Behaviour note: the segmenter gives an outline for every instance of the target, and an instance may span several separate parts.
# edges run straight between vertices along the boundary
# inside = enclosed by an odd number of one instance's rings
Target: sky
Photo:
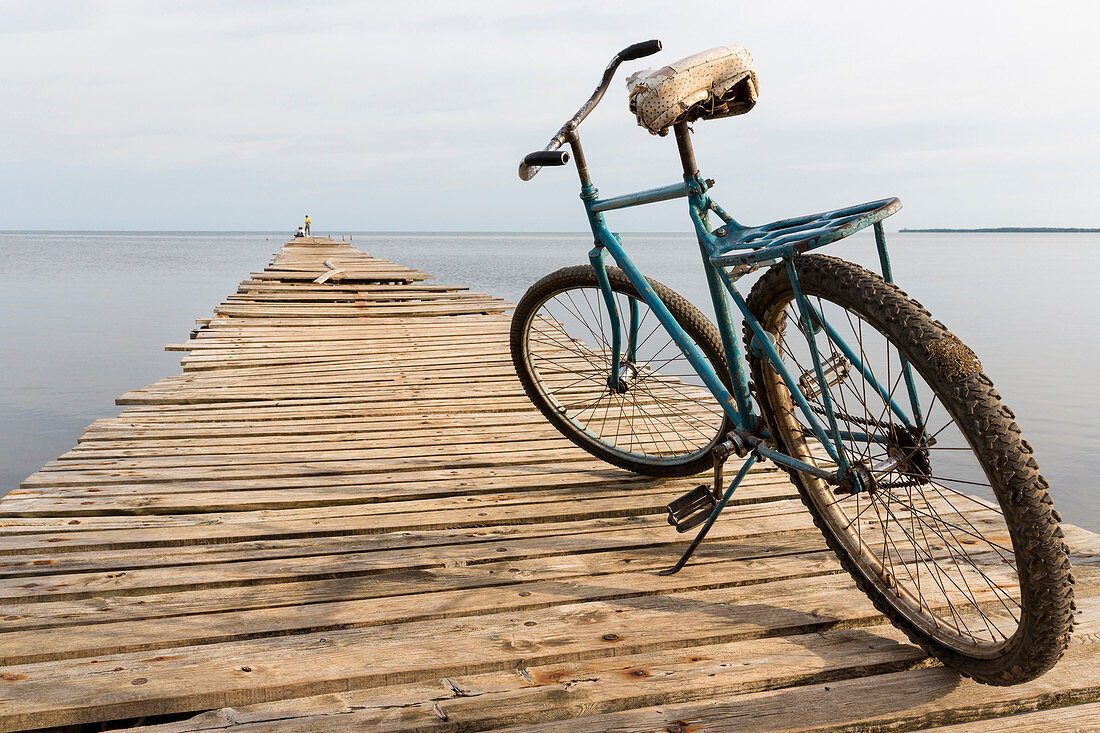
[[[715,45],[741,44],[753,54],[760,80],[760,101],[746,116],[697,123],[695,140],[701,171],[718,182],[714,197],[741,222],[756,223],[896,195],[905,205],[889,227],[1100,226],[1100,68],[1094,46],[1100,6],[1085,2],[648,2],[435,2],[47,2],[0,0],[0,229],[290,230],[309,212],[317,231],[580,231],[586,226],[572,169],[545,169],[529,184],[515,175],[519,158],[543,144],[589,95],[611,55],[632,42],[658,37],[665,51],[624,65],[604,101],[580,129],[589,165],[602,194],[612,195],[678,181],[675,143],[638,128],[626,107],[625,75],[640,67],[659,66]],[[615,214],[611,226],[622,231],[688,231],[682,200]]]

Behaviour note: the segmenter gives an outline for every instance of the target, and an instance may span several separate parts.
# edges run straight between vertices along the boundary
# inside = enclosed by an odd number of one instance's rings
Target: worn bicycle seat
[[[637,118],[638,124],[654,134],[665,135],[670,127],[679,122],[733,116],[749,112],[757,102],[759,85],[752,57],[741,45],[717,47],[692,55],[662,68],[641,70],[627,77],[630,110]]]

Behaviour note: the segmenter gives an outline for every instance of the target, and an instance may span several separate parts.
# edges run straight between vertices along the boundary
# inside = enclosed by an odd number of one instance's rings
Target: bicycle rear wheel
[[[611,321],[592,266],[575,266],[552,273],[531,287],[516,307],[511,328],[511,350],[514,366],[528,396],[553,425],[574,443],[607,462],[641,474],[653,476],[688,476],[712,467],[711,450],[731,428],[728,418],[658,319],[619,268],[606,268],[616,303],[622,337],[622,351],[626,353],[632,301],[638,309],[637,353],[632,360],[624,353],[620,369],[623,388],[611,389]],[[726,383],[729,378],[718,329],[690,303],[660,283],[649,281],[655,292]]]
[[[990,684],[1014,684],[1038,677],[1059,659],[1067,645],[1072,624],[1072,590],[1068,552],[1045,481],[1020,430],[972,351],[897,287],[851,263],[828,256],[806,255],[794,260],[803,292],[828,326],[814,325],[813,345],[826,367],[826,387],[819,383],[787,271],[782,265],[772,268],[754,287],[747,302],[827,430],[825,393],[831,397],[845,459],[865,473],[864,487],[839,487],[801,472],[790,475],[831,547],[874,604],[915,642],[968,676]],[[758,401],[780,451],[830,470],[834,468],[776,371],[750,348],[750,366]],[[902,368],[904,361],[911,366],[918,408],[914,409]],[[866,369],[844,355],[843,341]]]

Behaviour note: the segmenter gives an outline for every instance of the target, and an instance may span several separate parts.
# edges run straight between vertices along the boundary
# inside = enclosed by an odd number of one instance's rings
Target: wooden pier
[[[324,238],[289,242],[263,271],[251,274],[181,346],[183,373],[121,396],[123,413],[90,424],[77,447],[41,468],[0,504],[0,731],[71,726],[70,730],[242,731],[445,730],[635,731],[937,730],[954,732],[1100,730],[1100,536],[1067,526],[1076,567],[1079,626],[1066,658],[1033,684],[1005,688],[978,685],[933,662],[884,621],[838,566],[784,476],[765,466],[752,473],[690,567],[670,578],[655,573],[675,561],[687,539],[666,525],[662,506],[700,479],[653,481],[607,466],[566,442],[530,405],[513,374],[507,348],[508,303],[458,287],[428,283],[429,276]]]

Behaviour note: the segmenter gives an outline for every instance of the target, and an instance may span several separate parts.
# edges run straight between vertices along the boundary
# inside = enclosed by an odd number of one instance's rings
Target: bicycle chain
[[[866,427],[875,427],[888,430],[893,427],[892,423],[887,423],[880,421],[867,418],[862,418],[845,413],[834,409],[833,413],[836,418],[845,420],[845,421],[862,425]],[[828,413],[824,408],[816,405],[809,405],[811,411],[827,417]]]
[[[890,423],[886,423],[881,421],[858,417],[834,410],[834,414],[837,418],[856,423],[865,426],[872,426],[887,430],[891,430],[894,426]],[[906,478],[890,482],[879,482],[879,486],[887,489],[904,488],[914,486],[922,486],[925,482],[917,478]],[[811,411],[824,416],[827,416],[825,409],[816,405],[810,405]]]
[[[904,488],[912,486],[923,486],[927,482],[914,478],[910,478],[908,479],[903,479],[891,482],[878,482],[876,486],[889,489],[900,488]]]
[[[857,417],[834,409],[833,415],[838,419],[868,427],[873,427],[889,431],[895,428],[893,424],[874,419]],[[922,486],[925,482],[917,478],[904,478],[895,481],[878,483],[883,488],[889,489],[904,488],[914,486]],[[811,404],[809,409],[815,413],[827,417],[828,413],[823,407]],[[805,433],[813,434],[808,428],[802,428]]]

